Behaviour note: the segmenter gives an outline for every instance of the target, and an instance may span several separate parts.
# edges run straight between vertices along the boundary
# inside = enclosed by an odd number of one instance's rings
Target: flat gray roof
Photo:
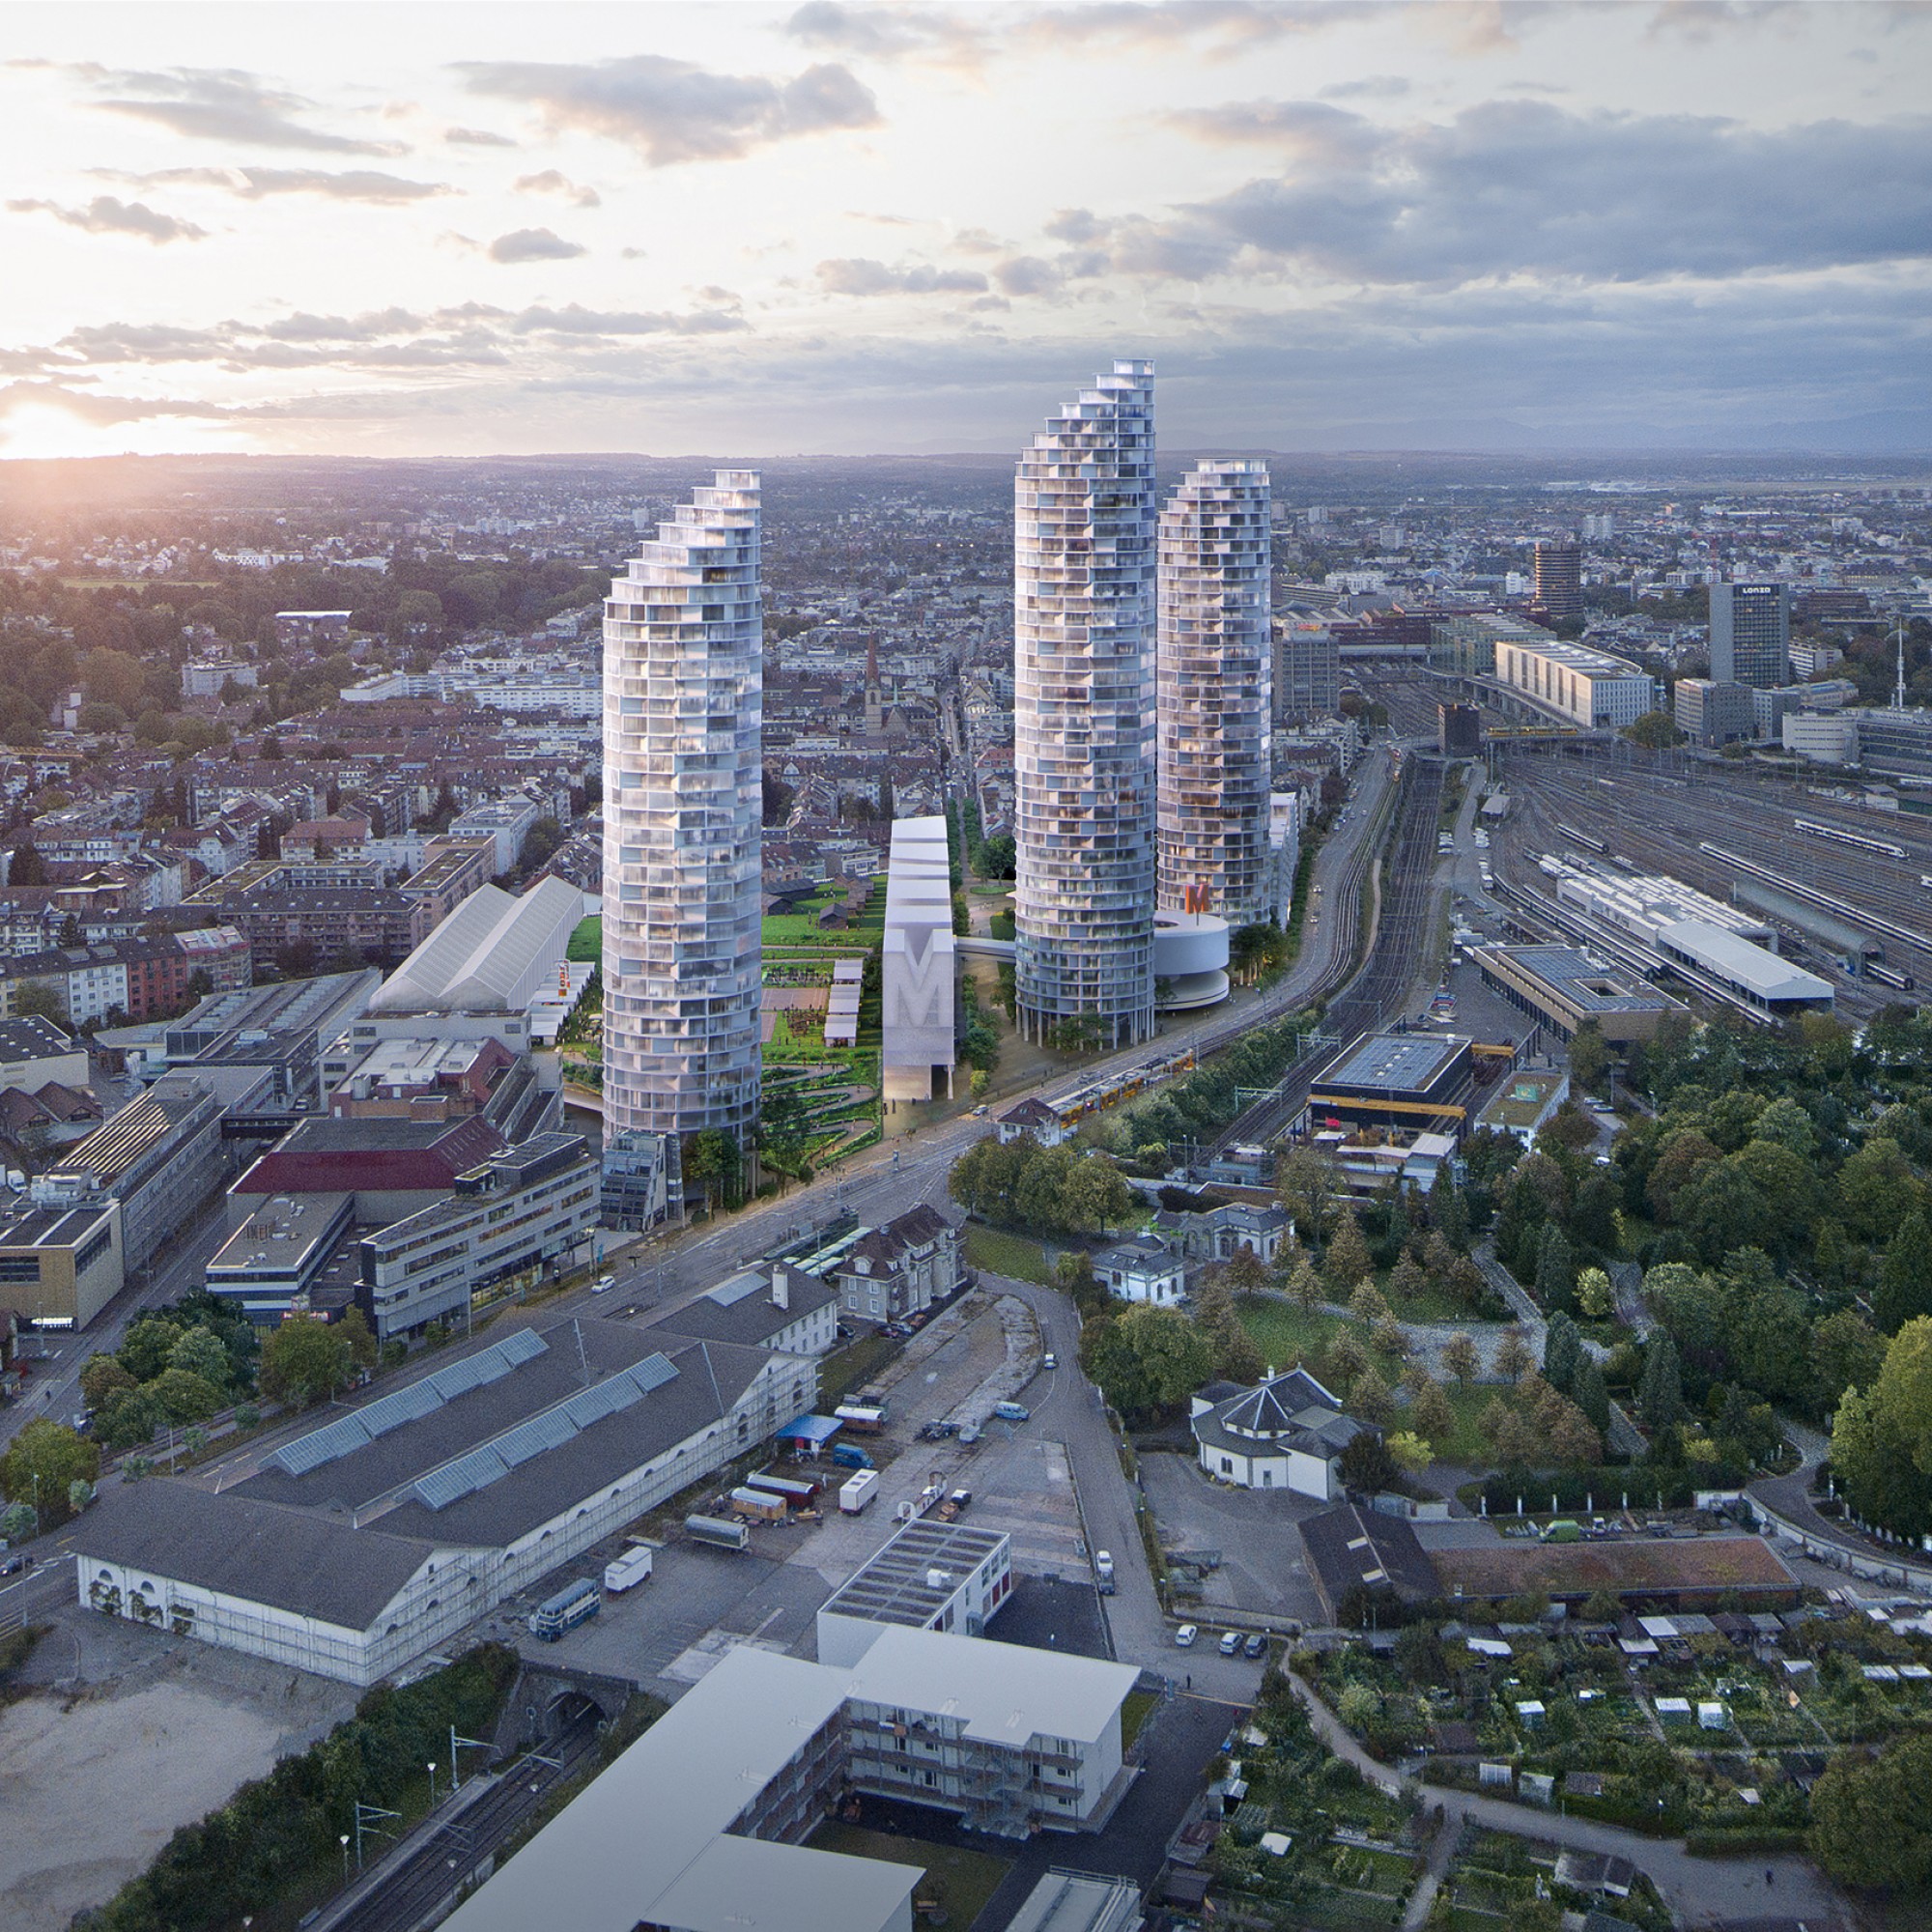
[[[902,1527],[823,1605],[821,1612],[923,1630],[966,1579],[1009,1539],[1004,1532],[920,1519]],[[943,1571],[952,1580],[937,1588],[926,1581],[930,1570]]]
[[[1680,1004],[1631,975],[1612,972],[1595,963],[1582,950],[1560,946],[1504,947],[1479,949],[1478,960],[1488,952],[1506,958],[1556,989],[1580,1010],[1602,1012],[1624,1011],[1660,1011],[1673,1009]],[[1602,990],[1605,981],[1619,988],[1614,993]]]
[[[1368,1036],[1319,1075],[1318,1085],[1344,1085],[1396,1093],[1423,1090],[1471,1042],[1463,1037],[1386,1033]]]
[[[1767,1000],[1832,1000],[1833,990],[1827,981],[1783,960],[1777,955],[1737,934],[1692,918],[1660,925],[1658,939]]]

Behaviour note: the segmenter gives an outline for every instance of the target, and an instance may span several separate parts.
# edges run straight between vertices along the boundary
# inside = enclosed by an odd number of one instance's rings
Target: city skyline
[[[892,9],[812,5],[547,9],[540,37],[511,10],[387,9],[380,46],[327,6],[14,9],[0,91],[10,298],[0,340],[0,458],[208,449],[403,455],[552,451],[1000,450],[1017,415],[1098,343],[1160,361],[1170,445],[1192,448],[1920,448],[1932,441],[1922,341],[1932,156],[1917,80],[1932,13],[1917,7],[1225,4]]]

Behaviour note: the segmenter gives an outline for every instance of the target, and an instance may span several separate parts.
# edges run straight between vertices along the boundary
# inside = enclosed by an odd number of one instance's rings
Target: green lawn
[[[964,1246],[966,1261],[975,1268],[1039,1285],[1053,1286],[1053,1275],[1040,1243],[1025,1236],[973,1223],[966,1227]]]
[[[601,963],[601,916],[593,915],[582,920],[573,931],[566,952],[567,959],[574,962]]]
[[[1336,1331],[1356,1325],[1333,1316],[1305,1312],[1293,1303],[1265,1296],[1241,1296],[1237,1303],[1239,1318],[1259,1347],[1266,1362],[1282,1372],[1299,1362],[1312,1366]]]
[[[820,1370],[819,1412],[828,1414],[855,1389],[868,1384],[890,1361],[897,1357],[903,1343],[874,1330],[861,1333],[854,1341],[823,1358]]]
[[[923,1876],[915,1890],[915,1901],[937,1903],[946,1914],[945,1924],[954,1932],[969,1932],[1010,1868],[1012,1861],[981,1853],[872,1831],[836,1821],[827,1821],[805,1842],[813,1850],[923,1868]]]
[[[1128,1693],[1123,1703],[1122,1717],[1122,1740],[1123,1751],[1130,1747],[1149,1718],[1161,1701],[1158,1693],[1152,1691],[1135,1690]]]

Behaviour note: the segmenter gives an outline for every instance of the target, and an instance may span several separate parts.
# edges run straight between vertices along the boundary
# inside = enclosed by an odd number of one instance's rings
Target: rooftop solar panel
[[[676,1367],[661,1352],[656,1352],[635,1365],[627,1372],[629,1377],[638,1386],[640,1392],[646,1394],[675,1378],[678,1373]]]
[[[372,1438],[359,1414],[349,1416],[285,1445],[275,1453],[275,1462],[290,1474],[299,1476],[366,1445]]]
[[[633,1405],[641,1398],[641,1392],[627,1375],[612,1378],[572,1397],[561,1406],[561,1411],[580,1429],[587,1428],[593,1423]]]
[[[559,1446],[580,1433],[577,1424],[561,1410],[554,1409],[533,1417],[493,1439],[489,1446],[511,1467],[517,1466],[547,1450]]]

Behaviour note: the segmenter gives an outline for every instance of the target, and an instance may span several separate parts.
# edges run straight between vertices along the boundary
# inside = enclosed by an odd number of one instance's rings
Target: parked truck
[[[601,1607],[601,1598],[597,1582],[591,1578],[582,1578],[560,1590],[543,1603],[527,1619],[531,1635],[542,1641],[557,1641],[570,1630],[597,1615]]]
[[[879,1471],[868,1468],[856,1472],[841,1485],[838,1494],[838,1505],[841,1512],[856,1515],[862,1513],[873,1498],[880,1481]]]
[[[703,1515],[692,1515],[685,1519],[685,1531],[694,1541],[725,1549],[742,1550],[749,1547],[750,1535],[748,1526],[743,1522]]]
[[[604,1589],[611,1594],[621,1594],[650,1577],[653,1573],[653,1550],[649,1546],[638,1545],[628,1548],[606,1566],[604,1574]]]

